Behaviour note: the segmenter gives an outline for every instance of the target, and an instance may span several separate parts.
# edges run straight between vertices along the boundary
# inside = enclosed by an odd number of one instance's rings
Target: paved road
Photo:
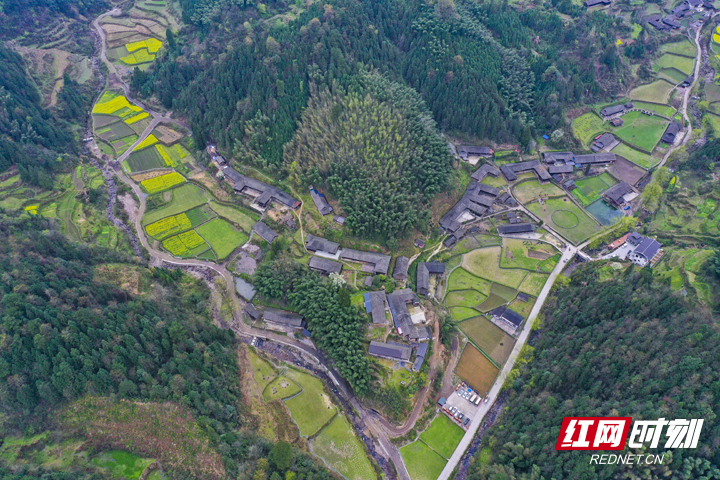
[[[447,480],[455,469],[473,439],[485,416],[490,410],[498,396],[500,390],[513,367],[521,350],[528,338],[535,320],[556,278],[561,272],[566,264],[578,251],[578,247],[571,247],[563,252],[562,257],[550,275],[538,298],[510,355],[488,395],[488,401],[482,403],[461,441],[438,478],[438,480]]]

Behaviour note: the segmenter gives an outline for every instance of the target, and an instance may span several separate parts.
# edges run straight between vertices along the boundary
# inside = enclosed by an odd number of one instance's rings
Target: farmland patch
[[[210,244],[219,260],[226,258],[234,250],[243,244],[248,240],[248,235],[241,231],[239,232],[234,229],[231,224],[221,218],[216,218],[197,227],[196,231]]]
[[[483,396],[486,396],[493,384],[498,373],[498,368],[493,365],[480,351],[471,344],[467,344],[464,349],[462,354],[455,369],[455,373],[461,378],[468,382],[473,389]]]
[[[191,184],[186,184],[173,189],[168,192],[171,195],[172,199],[169,203],[155,210],[150,211],[145,214],[142,220],[143,225],[146,225],[162,218],[189,210],[195,207],[207,203],[207,198],[204,191],[200,188]]]
[[[603,121],[597,114],[590,112],[575,119],[572,124],[573,133],[583,144],[587,144],[599,133],[603,132]]]
[[[573,243],[577,244],[594,234],[600,231],[600,228],[591,217],[574,204],[568,197],[554,198],[547,200],[544,204],[534,203],[527,205],[530,210]]]
[[[644,169],[648,169],[656,165],[660,162],[660,159],[648,154],[635,149],[623,143],[619,143],[611,152],[615,154],[621,156]]]
[[[516,340],[494,324],[484,316],[478,316],[466,320],[459,323],[458,326],[461,330],[469,339],[473,343],[484,352],[498,365],[503,365],[511,353]]]
[[[614,131],[617,136],[626,142],[647,152],[651,152],[662,136],[669,122],[661,117],[650,115],[646,115],[637,111],[633,111],[623,116],[624,124]]]
[[[376,475],[359,440],[355,435],[351,426],[343,415],[339,414],[311,441],[312,452],[325,460],[329,466],[349,480],[375,480]]]
[[[172,172],[166,174],[148,179],[141,182],[142,187],[149,193],[156,193],[171,188],[176,185],[183,183],[187,180],[182,175],[176,172]]]
[[[450,458],[455,449],[464,435],[464,431],[444,414],[439,414],[432,422],[428,428],[419,436],[422,441],[436,452],[445,458]]]
[[[644,101],[658,103],[666,103],[669,92],[674,88],[674,85],[664,80],[658,80],[654,82],[637,87],[630,92],[630,98],[634,100]]]
[[[421,441],[419,440],[399,448],[399,450],[407,467],[408,473],[413,480],[437,480],[445,465],[447,463],[445,459],[436,452],[431,449]]]

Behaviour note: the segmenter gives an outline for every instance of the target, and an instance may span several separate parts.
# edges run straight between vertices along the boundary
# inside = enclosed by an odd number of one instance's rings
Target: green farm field
[[[500,262],[501,268],[519,268],[531,271],[536,271],[540,265],[558,253],[554,247],[546,243],[528,240],[505,238],[503,242],[503,251]]]
[[[677,84],[682,82],[687,76],[686,74],[674,68],[663,68],[658,71],[658,78],[664,79],[673,84]]]
[[[548,275],[543,273],[529,273],[524,280],[520,288],[521,292],[527,293],[534,296],[538,296],[548,279]]]
[[[235,249],[244,244],[248,239],[248,235],[244,232],[235,230],[230,223],[220,218],[216,218],[197,227],[196,230],[210,245],[213,249],[218,259],[222,260],[232,253]]]
[[[450,307],[474,307],[483,302],[487,297],[475,290],[461,290],[457,291],[453,291],[447,294],[445,301],[446,305]]]
[[[630,92],[630,98],[634,100],[644,101],[658,103],[666,103],[668,94],[675,86],[664,80],[657,80],[657,81],[637,87]]]
[[[165,162],[155,147],[141,149],[139,150],[133,151],[125,161],[131,173],[132,173],[167,167]]]
[[[557,186],[551,183],[547,183],[541,184],[537,179],[516,184],[513,188],[513,194],[520,202],[524,204],[543,196],[560,196],[565,193]]]
[[[464,255],[462,265],[464,269],[477,276],[481,276],[487,279],[492,279],[497,282],[514,288],[518,288],[526,274],[525,270],[500,268],[499,263],[501,252],[501,247],[487,247],[472,251]]]
[[[586,145],[590,143],[594,136],[603,131],[603,120],[596,114],[591,112],[580,116],[573,121],[572,126],[573,132],[576,138]]]
[[[573,243],[578,244],[592,235],[600,231],[601,227],[590,217],[578,207],[568,197],[550,199],[542,205],[535,203],[529,204],[528,207],[532,212],[543,220]]]
[[[437,480],[445,465],[447,463],[445,459],[422,442],[422,441],[418,440],[408,445],[404,446],[399,449],[407,468],[409,475],[412,480]]]
[[[336,408],[332,403],[329,397],[324,391],[322,382],[317,378],[307,374],[291,369],[285,374],[303,388],[303,392],[285,401],[285,404],[291,412],[293,419],[297,424],[300,429],[301,435],[308,437],[315,435],[318,431],[330,421],[337,412]]]
[[[468,382],[471,387],[483,396],[486,396],[494,382],[499,370],[490,360],[471,344],[467,343],[455,369],[455,373],[461,378]]]
[[[421,433],[420,438],[426,445],[445,458],[450,458],[455,449],[464,435],[464,431],[444,414],[440,413],[425,431]]]
[[[375,480],[377,476],[365,453],[363,446],[355,435],[351,426],[342,414],[338,414],[327,427],[311,440],[312,452],[325,460],[329,466],[349,480]]]
[[[475,316],[480,315],[480,311],[467,307],[451,307],[450,310],[453,320],[458,321],[458,322]]]
[[[601,199],[601,193],[617,183],[615,180],[606,173],[604,173],[599,176],[586,177],[575,181],[576,188],[570,192],[574,197],[578,199],[582,205],[586,207],[597,200]]]
[[[258,221],[260,217],[253,212],[245,212],[233,207],[223,205],[215,201],[211,201],[210,206],[218,215],[226,219],[232,223],[238,226],[245,231],[249,233],[252,228],[252,225]]]
[[[266,401],[271,401],[277,399],[284,399],[292,396],[302,391],[300,386],[290,379],[284,376],[279,376],[269,383],[265,388],[263,392],[263,399]]]
[[[453,270],[448,280],[448,291],[472,289],[477,290],[477,291],[486,295],[489,293],[491,282],[472,274],[466,270],[460,267]]]
[[[648,169],[656,165],[661,161],[657,158],[635,149],[623,143],[619,143],[612,151],[612,153],[623,157],[628,160],[645,169]]]
[[[667,53],[659,58],[654,64],[661,68],[674,68],[687,75],[693,72],[694,60],[692,57],[688,57]]]
[[[103,453],[93,459],[91,462],[94,466],[106,469],[112,477],[133,480],[139,479],[143,472],[155,460],[143,458],[131,453],[117,450],[114,450],[109,452]]]
[[[146,212],[142,220],[144,226],[168,216],[174,215],[191,209],[198,206],[206,203],[208,199],[203,189],[191,184],[186,184],[169,191],[172,193],[172,200],[158,209]]]
[[[660,46],[660,51],[679,55],[683,55],[687,57],[693,58],[696,56],[697,50],[694,44],[693,44],[688,40],[683,40],[683,41],[671,43],[667,43]]]
[[[496,364],[503,365],[509,356],[515,343],[514,338],[503,331],[484,316],[477,316],[461,322],[457,325],[461,330],[470,340],[474,344],[489,356]]]
[[[651,152],[662,136],[669,122],[660,117],[647,115],[640,112],[634,111],[623,116],[624,125],[616,129],[614,132],[618,137],[629,144],[633,145],[644,151]]]
[[[496,294],[491,293],[488,297],[482,304],[478,305],[477,309],[484,313],[488,312],[498,307],[507,304],[508,300]]]
[[[676,110],[671,106],[662,104],[657,104],[646,102],[638,101],[634,101],[634,107],[654,112],[667,117],[672,117],[675,113]]]

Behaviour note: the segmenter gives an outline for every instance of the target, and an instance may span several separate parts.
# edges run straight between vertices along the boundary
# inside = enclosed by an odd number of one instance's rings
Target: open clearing
[[[321,428],[327,424],[337,412],[335,407],[328,396],[324,391],[322,382],[317,378],[307,374],[291,369],[286,374],[303,388],[302,393],[284,401],[290,411],[294,420],[300,429],[301,435],[308,437],[315,435]]]
[[[103,453],[93,459],[90,464],[108,470],[112,477],[121,478],[125,478],[129,480],[139,479],[143,472],[155,460],[143,458],[127,452],[115,450],[109,452]]]
[[[248,239],[248,235],[241,231],[236,231],[230,223],[220,218],[216,218],[197,227],[196,230],[210,245],[213,249],[216,255],[218,260],[222,260],[232,253],[232,251],[245,243]]]
[[[445,458],[450,458],[455,449],[464,435],[464,431],[444,414],[440,413],[432,422],[428,428],[420,435],[420,439],[428,446]]]
[[[143,226],[166,217],[177,214],[191,209],[207,202],[207,198],[203,189],[191,184],[186,184],[169,191],[172,193],[172,200],[165,205],[157,209],[145,213],[142,220]]]
[[[603,132],[603,121],[597,114],[590,112],[575,119],[572,124],[573,132],[576,138],[586,145],[599,133]]]
[[[221,204],[215,201],[211,201],[209,205],[218,215],[238,226],[248,233],[251,231],[253,225],[260,217],[253,213],[246,213],[236,208],[224,205]]]
[[[543,196],[560,196],[564,194],[562,190],[553,184],[549,183],[541,184],[538,180],[533,180],[520,183],[513,187],[513,194],[520,202],[524,204]]]
[[[412,480],[437,480],[445,465],[447,463],[445,459],[422,442],[422,441],[418,440],[399,449],[407,468],[409,474]]]
[[[542,219],[571,242],[577,244],[594,234],[600,231],[600,226],[578,207],[567,197],[549,199],[542,205],[536,202],[528,205],[529,210]]]
[[[654,82],[637,87],[630,92],[630,98],[634,100],[644,101],[658,103],[665,103],[669,93],[674,87],[674,85],[664,80],[658,80]],[[638,112],[630,112],[634,114]]]
[[[329,466],[350,480],[373,480],[377,477],[370,463],[360,442],[353,432],[351,426],[342,414],[338,414],[327,427],[322,430],[311,442],[312,452],[325,460]]]
[[[640,112],[634,111],[623,116],[624,124],[613,132],[624,141],[646,152],[651,152],[662,136],[669,123],[668,121],[660,117],[652,115],[646,115]]]
[[[301,391],[301,387],[297,385],[294,381],[284,376],[279,376],[265,387],[263,394],[263,399],[266,401],[271,401],[277,399],[284,399],[293,396]]]
[[[528,240],[505,238],[503,241],[503,249],[500,262],[500,266],[504,268],[519,268],[531,271],[535,271],[539,268],[541,264],[546,268],[554,269],[554,262],[546,262],[559,252],[552,246],[543,242]]]
[[[609,174],[603,173],[602,175],[583,178],[575,181],[576,188],[571,191],[572,195],[579,200],[582,205],[586,207],[597,200],[601,198],[601,193],[617,183]]]
[[[477,316],[461,322],[458,326],[462,331],[470,340],[474,344],[489,356],[497,365],[503,365],[510,354],[515,343],[514,338],[503,331],[489,320],[483,316]]]
[[[615,154],[621,156],[635,164],[645,169],[648,169],[658,164],[662,160],[635,149],[623,143],[619,143],[611,152]]]
[[[462,264],[463,268],[475,275],[484,277],[514,288],[518,288],[526,273],[524,270],[516,269],[508,269],[500,268],[499,263],[501,252],[501,247],[487,247],[475,250],[464,255]]]
[[[459,361],[455,369],[455,373],[470,384],[469,385],[483,396],[486,396],[493,384],[498,373],[498,369],[476,348],[471,344],[466,344]]]

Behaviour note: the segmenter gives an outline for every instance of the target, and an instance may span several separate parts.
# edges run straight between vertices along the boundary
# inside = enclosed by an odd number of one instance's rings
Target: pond
[[[587,211],[603,225],[606,226],[611,225],[617,222],[624,216],[623,212],[615,209],[606,204],[603,200],[598,200],[587,207]]]
[[[235,280],[237,293],[246,300],[249,301],[253,298],[256,292],[253,285],[246,281],[241,278],[236,278]]]

